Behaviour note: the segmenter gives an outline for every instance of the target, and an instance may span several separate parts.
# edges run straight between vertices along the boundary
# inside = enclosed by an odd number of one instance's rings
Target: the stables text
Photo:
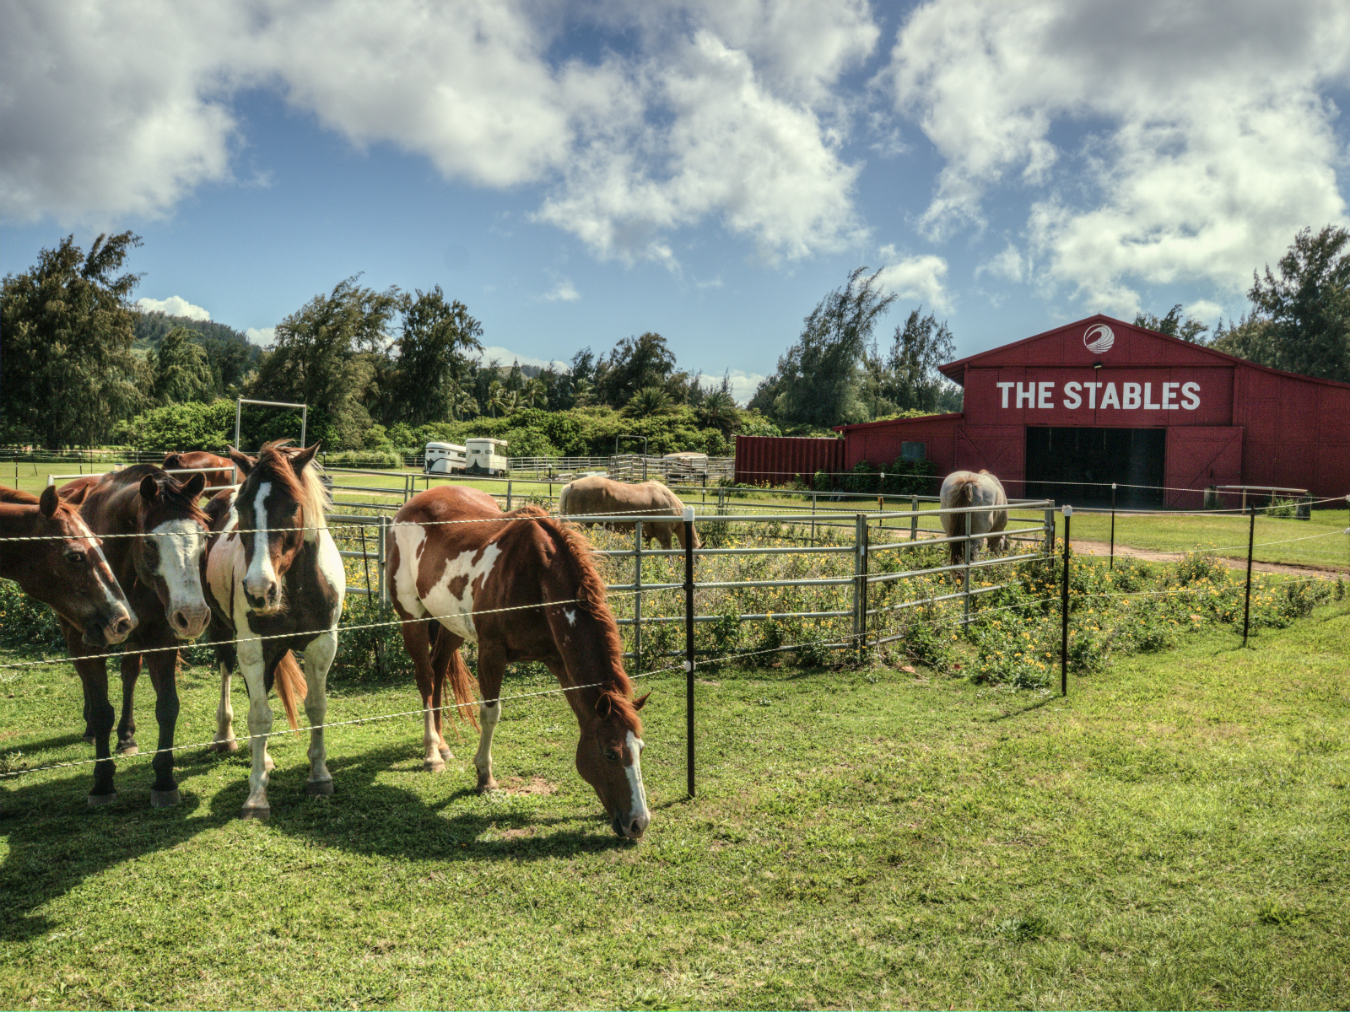
[[[1071,410],[1085,407],[1091,410],[1165,410],[1196,411],[1201,405],[1199,382],[1170,381],[1157,383],[1125,381],[1086,382],[1070,381],[1063,384],[1062,404],[1056,405],[1056,381],[1010,382],[996,382],[1001,394],[1001,408],[1006,409],[1053,409],[1059,406]]]

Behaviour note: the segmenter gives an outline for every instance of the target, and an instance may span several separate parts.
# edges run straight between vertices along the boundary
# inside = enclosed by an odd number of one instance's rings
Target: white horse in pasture
[[[940,504],[943,509],[970,507],[1004,507],[1000,509],[976,510],[968,514],[958,513],[943,513],[941,517],[944,530],[948,538],[966,534],[966,515],[970,517],[970,535],[983,535],[991,552],[1002,552],[1006,547],[1006,536],[997,533],[1004,531],[1007,521],[1007,498],[1003,487],[997,478],[985,469],[977,473],[966,471],[954,471],[946,477],[941,487]],[[951,564],[956,565],[964,560],[964,542],[954,541],[948,543]],[[971,540],[970,558],[973,563],[977,557],[980,540]]]

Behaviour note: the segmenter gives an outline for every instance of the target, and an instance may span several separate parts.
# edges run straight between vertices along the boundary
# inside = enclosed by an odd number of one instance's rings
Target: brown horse
[[[11,538],[39,539],[8,543],[0,553],[0,577],[14,580],[26,594],[52,607],[69,625],[81,629],[85,643],[96,648],[123,642],[137,623],[128,601],[110,567],[99,540],[80,517],[77,508],[85,492],[73,501],[59,496],[57,488],[48,486],[39,497],[0,485],[0,543]]]
[[[162,467],[168,471],[183,469],[217,468],[218,470],[204,472],[207,486],[205,490],[213,494],[226,487],[239,483],[234,464],[231,459],[203,451],[169,452],[165,457]]]
[[[330,503],[314,458],[320,444],[304,449],[288,448],[286,439],[265,445],[256,460],[231,448],[231,459],[246,477],[238,489],[218,494],[209,505],[213,535],[206,568],[212,614],[211,627],[222,676],[215,751],[235,750],[230,701],[231,672],[239,664],[249,692],[248,724],[251,747],[250,789],[240,817],[264,819],[271,815],[266,790],[272,762],[266,751],[273,718],[266,696],[275,681],[292,727],[296,727],[295,697],[303,697],[310,726],[310,774],[305,793],[324,796],[334,792],[324,744],[327,674],[336,653],[345,589],[344,565],[324,520]],[[292,651],[304,652],[305,667],[302,675]]]
[[[622,666],[622,648],[617,626],[605,600],[605,589],[583,537],[531,506],[504,515],[488,494],[468,487],[444,486],[416,494],[395,516],[389,559],[389,587],[425,706],[425,768],[440,770],[450,755],[441,732],[441,698],[447,677],[462,710],[472,699],[471,679],[458,650],[465,640],[478,642],[481,732],[475,762],[480,792],[495,788],[490,751],[494,729],[500,718],[500,691],[507,663],[542,661],[564,687],[581,729],[575,758],[578,772],[595,789],[618,836],[640,839],[650,820],[640,768],[642,726],[638,712],[648,697],[632,700],[632,685]],[[522,606],[521,610],[483,613]]]
[[[195,505],[206,480],[198,473],[181,483],[155,465],[143,464],[106,475],[88,491],[79,512],[93,532],[104,538],[107,557],[139,620],[122,656],[123,711],[118,730],[120,754],[135,754],[133,698],[144,655],[157,696],[156,709],[158,736],[150,803],[157,808],[175,804],[181,799],[173,774],[173,743],[179,707],[175,677],[178,645],[201,636],[210,615],[202,587],[207,516]],[[89,804],[98,806],[116,799],[109,745],[114,715],[107,691],[107,660],[81,644],[77,627],[63,621],[67,644],[84,689],[87,734],[93,737],[97,759]]]

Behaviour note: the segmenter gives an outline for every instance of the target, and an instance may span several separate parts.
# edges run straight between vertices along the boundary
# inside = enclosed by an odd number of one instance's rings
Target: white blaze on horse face
[[[120,608],[131,616],[130,609],[120,586],[117,582],[96,537],[77,513],[71,513],[72,525],[82,538],[88,541],[90,550],[96,555],[97,563],[94,568],[96,579],[111,610],[115,611]],[[135,617],[131,615],[134,627]]]
[[[628,823],[639,822],[640,830],[644,831],[650,821],[650,814],[647,808],[646,798],[640,768],[640,752],[644,746],[641,740],[630,730],[627,734],[627,745],[632,758],[632,765],[625,768],[629,783],[631,795],[630,809],[628,813]]]
[[[268,590],[276,583],[276,575],[272,562],[268,544],[267,515],[265,505],[265,501],[272,488],[271,482],[262,482],[257,492],[254,510],[254,546],[253,555],[244,578],[245,590],[255,598],[266,599]]]
[[[469,642],[478,642],[477,631],[471,613],[475,610],[474,595],[474,583],[481,578],[484,587],[502,551],[496,543],[490,543],[477,552],[465,551],[448,560],[440,580],[429,589],[423,600],[425,607],[449,630]],[[463,591],[457,596],[450,590],[451,584],[464,578]]]
[[[168,589],[169,600],[167,610],[174,632],[179,638],[194,639],[202,633],[209,618],[209,609],[206,603],[201,582],[201,560],[207,543],[201,527],[196,521],[179,519],[158,525],[150,534],[155,537],[159,553],[159,576],[163,578]],[[180,626],[173,616],[182,614],[185,624]]]

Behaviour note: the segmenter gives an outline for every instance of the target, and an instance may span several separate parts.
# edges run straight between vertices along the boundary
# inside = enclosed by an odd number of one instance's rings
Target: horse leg
[[[305,703],[305,712],[311,728],[311,740],[307,755],[311,766],[310,775],[304,792],[311,796],[331,795],[333,791],[332,777],[326,766],[326,754],[324,742],[324,725],[326,718],[326,677],[337,650],[337,632],[332,631],[321,634],[309,643],[304,650],[307,688]]]
[[[112,803],[117,797],[114,781],[115,765],[111,757],[110,740],[115,718],[114,710],[108,698],[106,659],[83,657],[88,648],[83,643],[82,631],[61,619],[69,651],[81,680],[88,729],[92,734],[95,748],[94,781],[86,802],[92,807],[98,807]]]
[[[155,774],[151,789],[151,807],[168,807],[176,804],[182,799],[173,774],[174,765],[173,748],[176,726],[180,705],[177,693],[176,674],[179,652],[175,645],[172,649],[152,651],[148,659],[149,674],[156,693],[155,711],[158,728],[158,740],[152,764]]]
[[[432,706],[434,717],[434,728],[437,749],[443,761],[449,762],[454,756],[443,736],[443,706],[446,681],[453,665],[463,666],[463,662],[458,652],[463,640],[437,624],[433,631],[431,664],[434,675]]]
[[[436,723],[435,676],[431,659],[431,636],[434,620],[424,621],[409,621],[399,612],[405,619],[400,626],[406,648],[413,662],[416,680],[423,705],[424,731],[424,770],[431,772],[444,772],[445,762],[439,750],[440,739]]]
[[[478,776],[477,790],[481,793],[498,788],[492,772],[491,747],[493,735],[501,714],[500,692],[506,665],[504,652],[498,647],[486,642],[479,642],[479,681],[481,702],[479,707],[480,741],[474,760]]]
[[[116,749],[118,755],[136,755],[139,750],[134,737],[136,728],[133,705],[135,686],[140,674],[142,665],[142,655],[138,653],[124,653],[121,660],[121,674],[123,693],[121,717],[117,727],[118,743]]]
[[[248,637],[237,646],[240,668],[248,688],[249,698],[248,726],[250,735],[251,765],[249,780],[249,795],[241,811],[241,819],[265,819],[271,816],[266,794],[268,778],[266,743],[272,727],[273,715],[267,700],[262,639]]]
[[[231,691],[232,673],[237,664],[237,655],[233,643],[217,646],[216,653],[220,666],[221,683],[217,714],[217,730],[215,738],[208,748],[208,752],[232,752],[238,750],[238,744],[233,731],[233,713],[231,701]]]

